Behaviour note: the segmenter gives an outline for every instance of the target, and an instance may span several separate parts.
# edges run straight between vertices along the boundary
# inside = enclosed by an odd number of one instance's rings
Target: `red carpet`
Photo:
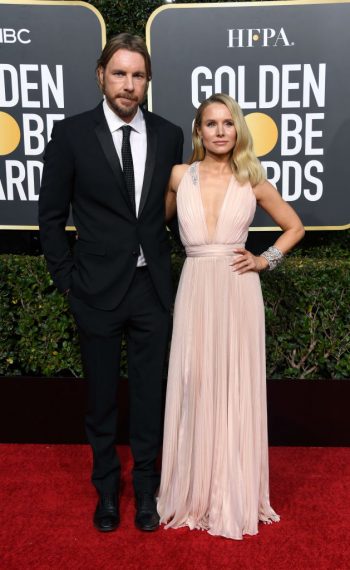
[[[93,529],[91,521],[96,499],[94,491],[89,482],[90,452],[88,446],[50,445],[0,445],[0,507],[1,511],[0,538],[0,570],[76,570],[180,569],[185,570],[229,569],[238,570],[346,570],[350,568],[350,449],[338,448],[272,448],[270,452],[271,490],[272,504],[282,518],[280,524],[260,525],[259,535],[239,541],[213,537],[202,531],[178,530],[161,530],[148,534],[137,531],[133,525],[134,508],[131,484],[127,473],[131,464],[128,448],[120,448],[126,468],[121,504],[122,524],[116,532],[103,535]]]

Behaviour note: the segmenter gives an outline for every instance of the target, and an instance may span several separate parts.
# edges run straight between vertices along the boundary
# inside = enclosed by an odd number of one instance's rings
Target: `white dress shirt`
[[[142,111],[138,108],[137,113],[129,124],[125,122],[110,108],[105,99],[103,102],[103,108],[106,120],[113,139],[114,145],[120,161],[121,166],[123,169],[122,157],[121,153],[123,134],[121,128],[125,125],[132,127],[130,134],[130,143],[133,162],[135,186],[136,217],[138,214],[144,177],[147,149],[147,137],[146,126]],[[140,246],[141,255],[138,258],[137,265],[138,267],[146,265],[145,257]]]

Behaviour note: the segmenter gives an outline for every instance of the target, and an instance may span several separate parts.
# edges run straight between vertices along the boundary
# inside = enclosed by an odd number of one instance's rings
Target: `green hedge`
[[[261,276],[266,308],[267,356],[267,373],[270,378],[350,378],[350,318],[349,259],[333,259],[329,257],[317,259],[304,258],[299,254],[290,257],[279,269]],[[81,376],[82,371],[76,330],[65,298],[55,290],[42,257],[3,255],[0,260],[0,375]],[[182,262],[179,254],[174,254],[174,281],[177,281]],[[126,372],[124,350],[122,362],[122,373]]]
[[[47,271],[44,259],[40,257],[5,255],[0,257],[0,374],[9,376],[19,374],[55,376],[65,373],[81,377],[82,373],[76,330],[65,297],[56,290]]]
[[[148,19],[154,10],[164,5],[164,2],[157,0],[91,0],[88,2],[100,11],[106,23],[107,37],[118,33],[127,31],[144,37],[146,24]],[[218,0],[181,0],[181,4],[188,3],[214,3]],[[221,0],[223,4],[232,0]]]
[[[262,281],[266,312],[267,372],[269,377],[276,378],[290,377],[301,378],[350,378],[350,300],[349,277],[350,263],[348,259],[340,259],[324,258],[316,259],[292,257],[275,272],[263,274]]]

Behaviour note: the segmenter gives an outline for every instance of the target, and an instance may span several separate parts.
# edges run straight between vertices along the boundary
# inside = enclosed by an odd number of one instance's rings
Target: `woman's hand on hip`
[[[233,270],[239,274],[245,273],[249,271],[260,272],[268,267],[268,262],[264,257],[260,256],[255,256],[249,251],[244,248],[237,248],[232,251],[236,254],[234,260],[231,264]]]

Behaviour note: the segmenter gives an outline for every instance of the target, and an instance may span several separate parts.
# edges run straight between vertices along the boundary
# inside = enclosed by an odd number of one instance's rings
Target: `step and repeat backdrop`
[[[274,2],[170,5],[161,7],[152,14],[147,27],[147,39],[152,58],[153,78],[150,98],[152,110],[180,125],[184,130],[186,142],[185,157],[190,156],[192,123],[196,110],[202,101],[214,93],[225,92],[235,98],[241,106],[253,136],[256,153],[265,167],[268,179],[277,187],[285,200],[291,203],[309,229],[337,229],[350,227],[350,78],[348,56],[350,52],[350,4],[346,2],[304,2],[296,1]],[[255,230],[271,229],[271,219],[259,210],[253,224]]]
[[[299,213],[308,229],[338,229],[350,227],[350,162],[349,158],[350,128],[350,77],[348,59],[350,51],[350,2],[302,2],[297,0],[281,2],[164,5],[153,13],[147,25],[147,42],[152,56],[153,78],[149,94],[149,108],[181,126],[185,134],[185,159],[190,155],[192,120],[200,103],[215,92],[226,92],[240,103],[252,133],[256,152],[265,167],[268,178]],[[94,78],[96,61],[105,42],[105,25],[98,11],[85,2],[36,1],[28,2],[0,0],[0,229],[37,229],[37,207],[42,169],[42,155],[55,121],[94,107],[101,97]],[[258,211],[252,230],[275,229],[266,215]]]
[[[43,163],[42,158],[45,146],[49,139],[54,122],[93,107],[100,101],[101,95],[94,80],[96,61],[105,42],[105,25],[99,12],[87,3],[55,1],[20,2],[0,1],[0,229],[36,229],[38,200]]]

